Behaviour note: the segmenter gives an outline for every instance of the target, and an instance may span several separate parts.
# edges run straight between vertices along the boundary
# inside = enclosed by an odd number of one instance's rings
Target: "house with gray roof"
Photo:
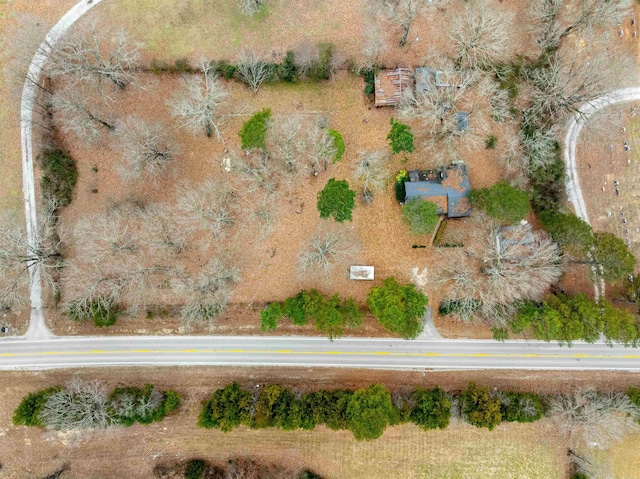
[[[409,172],[410,181],[405,182],[405,203],[412,200],[419,199],[435,203],[438,208],[438,214],[445,215],[449,218],[468,217],[471,213],[471,205],[468,196],[471,190],[466,165],[459,163],[450,166],[432,170],[413,170]]]

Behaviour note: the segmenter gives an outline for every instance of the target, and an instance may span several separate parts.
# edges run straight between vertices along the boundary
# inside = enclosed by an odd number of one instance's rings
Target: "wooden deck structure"
[[[391,106],[399,104],[404,92],[414,88],[414,79],[413,72],[407,68],[398,68],[394,70],[382,70],[376,73],[375,78],[375,106]]]

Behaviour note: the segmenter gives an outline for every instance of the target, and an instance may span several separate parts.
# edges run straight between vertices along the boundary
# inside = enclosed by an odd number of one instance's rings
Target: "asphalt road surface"
[[[416,340],[343,338],[332,342],[324,338],[280,337],[196,336],[190,337],[166,336],[162,337],[121,337],[99,338],[93,337],[59,338],[37,341],[18,339],[0,341],[0,369],[36,369],[130,365],[206,365],[261,366],[341,367],[415,370],[444,369],[514,369],[621,370],[640,371],[640,350],[616,346],[611,348],[603,344],[575,344],[572,348],[560,347],[555,343],[516,341],[498,342],[489,340]]]

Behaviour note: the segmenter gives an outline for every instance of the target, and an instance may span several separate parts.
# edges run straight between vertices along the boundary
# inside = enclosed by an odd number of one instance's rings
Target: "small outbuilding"
[[[403,95],[407,91],[413,91],[414,85],[414,79],[412,71],[407,68],[398,68],[394,70],[381,70],[376,73],[374,81],[375,106],[393,106],[399,104]]]
[[[350,280],[374,280],[374,266],[350,266]]]

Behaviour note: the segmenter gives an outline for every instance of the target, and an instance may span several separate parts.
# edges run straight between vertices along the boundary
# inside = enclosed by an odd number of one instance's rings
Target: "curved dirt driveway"
[[[36,86],[51,49],[77,20],[92,8],[102,2],[102,0],[82,0],[68,11],[50,30],[31,61],[23,89],[21,101],[21,138],[24,205],[26,220],[27,243],[35,250],[38,243],[38,232],[35,187],[32,141],[32,121],[33,107],[38,92]],[[30,268],[30,291],[31,311],[29,328],[26,335],[26,339],[45,339],[53,336],[44,322],[44,312],[42,308],[42,284],[39,270]]]

